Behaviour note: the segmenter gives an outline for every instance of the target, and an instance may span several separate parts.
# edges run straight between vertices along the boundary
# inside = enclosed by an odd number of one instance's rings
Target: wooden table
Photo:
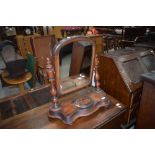
[[[79,129],[85,128],[89,129],[98,128],[120,128],[120,126],[124,119],[124,115],[126,110],[125,106],[113,98],[109,96],[108,96],[111,101],[112,101],[112,105],[108,109],[102,108],[90,116],[82,117],[78,119],[71,125],[67,125],[65,124],[61,121],[57,119],[49,119],[47,114],[50,104],[50,96],[49,91],[46,90],[50,88],[46,86],[46,87],[40,89],[27,92],[14,97],[3,100],[0,104],[6,103],[11,102],[9,103],[17,102],[18,98],[20,98],[20,100],[18,101],[26,100],[22,102],[26,102],[30,105],[33,101],[35,105],[36,104],[38,103],[42,106],[39,106],[30,110],[24,112],[20,114],[15,115],[11,117],[0,121],[0,128],[18,128],[22,129],[33,128],[39,129],[37,128],[63,129],[70,128],[81,128]],[[65,100],[66,96],[60,98],[60,101]],[[40,103],[42,99],[45,103]],[[35,96],[31,94],[31,93],[35,93]],[[36,97],[36,95],[39,96],[41,97]],[[49,101],[47,104],[47,100]],[[15,111],[15,107],[13,110]],[[71,93],[70,96],[72,95]],[[68,94],[67,97],[69,96]]]

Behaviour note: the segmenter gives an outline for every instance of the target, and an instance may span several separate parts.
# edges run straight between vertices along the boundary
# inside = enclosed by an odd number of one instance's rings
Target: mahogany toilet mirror
[[[95,43],[90,38],[83,36],[71,36],[73,37],[66,38],[62,40],[56,44],[53,50],[54,58],[53,63],[47,58],[47,73],[49,78],[50,84],[50,91],[52,103],[51,107],[49,109],[49,118],[57,118],[61,120],[67,124],[71,124],[78,118],[83,116],[87,116],[98,110],[101,107],[105,107],[109,106],[109,100],[107,100],[106,95],[99,87],[100,85],[99,81],[98,68],[99,61],[98,60],[97,55],[95,55]],[[70,58],[69,72],[65,78],[61,78],[61,68],[64,65],[62,61],[64,54],[60,53],[64,46],[71,46],[72,52],[68,57]],[[60,101],[61,96],[65,96],[71,94],[67,101]],[[93,75],[95,79],[95,87],[91,87]],[[86,57],[86,65],[81,65],[85,63],[83,62]],[[68,58],[64,60],[68,62]],[[63,52],[66,53],[65,49]],[[87,62],[89,62],[89,66],[88,64]],[[63,71],[66,69],[65,67]],[[79,92],[81,93],[76,93]]]

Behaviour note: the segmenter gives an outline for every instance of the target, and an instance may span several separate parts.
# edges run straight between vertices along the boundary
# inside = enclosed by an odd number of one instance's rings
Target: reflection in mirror
[[[60,89],[61,93],[65,92],[66,91],[71,90],[89,83],[90,81],[91,64],[92,58],[92,45],[90,42],[86,41],[79,41],[77,42],[71,43],[63,47],[60,51],[59,59],[60,69]]]

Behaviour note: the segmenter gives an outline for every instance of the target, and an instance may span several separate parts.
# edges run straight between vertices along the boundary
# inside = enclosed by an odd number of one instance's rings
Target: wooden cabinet
[[[155,127],[155,72],[149,72],[151,73],[147,73],[142,76],[142,81],[144,82],[142,95],[140,104],[140,108],[138,114],[136,128],[146,129],[149,128],[147,129],[151,128],[154,129]]]
[[[141,96],[142,88],[142,83],[140,79],[141,74],[143,74],[155,69],[155,57],[153,53],[149,51],[138,49],[133,49],[127,48],[129,49],[124,49],[112,52],[108,54],[102,55],[100,57],[99,73],[100,75],[101,88],[106,92],[124,104],[128,107],[128,110],[127,110],[124,124],[131,124],[135,122],[137,113],[139,108],[139,104]]]

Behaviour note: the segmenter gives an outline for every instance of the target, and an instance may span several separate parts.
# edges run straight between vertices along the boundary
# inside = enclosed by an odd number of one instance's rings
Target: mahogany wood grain
[[[142,82],[140,82],[140,78],[141,74],[151,71],[147,65],[149,65],[154,66],[155,60],[154,54],[149,51],[139,50],[135,50],[135,52],[131,51],[129,52],[128,50],[122,54],[123,51],[119,50],[118,51],[114,51],[115,53],[113,54],[111,53],[103,55],[100,56],[99,72],[100,76],[101,87],[104,91],[117,99],[128,107],[128,109],[126,112],[125,120],[124,124],[129,124],[131,121],[135,119],[138,111],[140,99],[141,98],[142,86]],[[153,58],[149,59],[145,59],[143,62],[143,57],[151,57],[150,56]],[[151,60],[154,59],[154,61]]]
[[[119,103],[119,106],[115,105],[118,104],[118,101],[113,98],[109,96],[108,95],[109,98],[112,102],[112,107],[108,109],[102,108],[95,113],[89,116],[80,118],[77,120],[71,125],[67,125],[65,124],[61,121],[57,119],[48,119],[48,110],[51,103],[46,104],[28,111],[21,114],[17,115],[5,120],[1,120],[0,124],[0,128],[4,128],[13,129],[17,128],[20,129],[28,129],[33,128],[39,129],[37,128],[42,128],[61,129],[59,128],[66,129],[73,128],[77,129],[77,128],[81,129],[84,128],[88,129],[97,128],[109,128],[107,127],[114,128],[120,128],[121,122],[123,122],[124,116],[125,108],[123,104]],[[61,98],[61,101],[66,99],[66,97],[72,97],[68,95],[65,97]]]
[[[35,36],[32,38],[31,39],[31,43],[34,54],[37,59],[38,66],[44,68],[45,70],[46,66],[46,59],[48,58],[52,58],[53,52],[53,48],[56,43],[55,36],[53,35],[46,35],[44,36]]]
[[[140,108],[138,114],[136,128],[145,129],[155,129],[155,121],[154,123],[155,117],[155,72],[149,72],[151,73],[147,73],[143,75],[142,74],[142,79],[144,82],[142,96],[140,104]]]

